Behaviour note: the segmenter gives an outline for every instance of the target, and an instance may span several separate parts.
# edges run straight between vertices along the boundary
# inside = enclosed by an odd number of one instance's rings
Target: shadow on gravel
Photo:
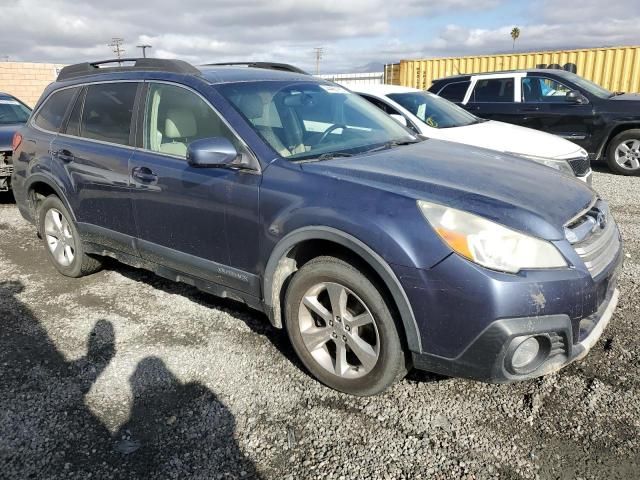
[[[265,314],[251,308],[243,303],[230,299],[218,297],[199,290],[186,284],[172,281],[159,276],[152,272],[146,270],[133,268],[109,258],[106,258],[104,267],[137,282],[143,282],[166,293],[182,295],[195,303],[210,309],[221,310],[242,321],[256,334],[266,337],[278,350],[292,364],[311,378],[310,374],[299,360],[291,344],[285,331],[272,326]]]
[[[57,349],[36,317],[16,296],[24,289],[20,282],[0,282],[0,431],[0,470],[2,478],[177,478],[196,476],[204,478],[258,478],[252,462],[244,457],[234,438],[235,418],[209,389],[198,383],[183,384],[169,371],[160,359],[151,357],[142,360],[129,380],[133,394],[133,403],[129,419],[115,435],[85,405],[85,395],[115,355],[115,336],[112,324],[103,320],[97,322],[88,338],[88,354],[79,360],[67,361]]]

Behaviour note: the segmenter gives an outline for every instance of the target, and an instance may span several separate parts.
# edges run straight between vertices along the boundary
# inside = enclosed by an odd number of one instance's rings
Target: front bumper
[[[616,287],[617,270],[622,262],[623,254],[621,244],[611,263],[594,277],[583,265],[567,269],[523,272],[517,275],[509,275],[484,269],[454,254],[430,270],[414,270],[412,275],[406,270],[399,272],[416,316],[421,336],[422,349],[412,353],[414,366],[419,369],[450,376],[464,377],[495,383],[503,383],[527,379],[547,374],[584,357],[597,341],[610,321],[618,300],[619,293]],[[541,347],[539,360],[524,368],[516,368],[514,358],[516,347],[529,337],[535,337]]]
[[[451,376],[465,377],[492,383],[504,383],[529,379],[554,372],[577,360],[583,359],[599,339],[611,319],[619,298],[619,290],[614,286],[597,312],[581,321],[578,342],[573,343],[574,333],[572,322],[567,315],[558,315],[502,319],[493,323],[456,359],[448,359],[422,354],[413,353],[413,363],[416,368]],[[510,364],[513,353],[512,346],[530,337],[545,338],[549,343],[549,350],[536,366],[529,371],[519,372]]]

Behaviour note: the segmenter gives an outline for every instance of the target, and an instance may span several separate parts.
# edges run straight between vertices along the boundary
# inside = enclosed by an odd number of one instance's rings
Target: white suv
[[[554,135],[523,127],[477,117],[449,101],[429,92],[407,87],[391,85],[343,85],[357,93],[389,114],[398,121],[418,133],[431,138],[446,140],[519,155],[573,175],[590,184],[592,175],[587,152],[574,143]]]

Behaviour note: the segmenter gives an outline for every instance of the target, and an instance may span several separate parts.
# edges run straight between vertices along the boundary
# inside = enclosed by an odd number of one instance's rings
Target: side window
[[[217,114],[205,101],[196,94],[184,88],[165,84],[151,84],[148,93],[145,115],[144,138],[144,148],[153,151],[186,158],[187,148],[192,141],[205,138],[224,137],[228,139],[240,150],[241,146],[238,140]]]
[[[80,127],[80,123],[81,119],[82,109],[84,102],[86,91],[87,90],[83,90],[77,97],[72,111],[70,113],[66,128],[64,133],[75,136],[81,136]]]
[[[384,102],[374,97],[373,97],[366,95],[361,95],[362,97],[383,111],[388,114],[400,114],[399,112]]]
[[[438,96],[446,99],[452,102],[457,102],[459,103],[463,101],[471,81],[465,81],[463,82],[456,82],[447,84],[445,87],[438,92]]]
[[[481,79],[476,82],[474,90],[471,99],[472,102],[514,102],[514,78],[495,78],[493,79]]]
[[[522,101],[528,103],[542,103],[540,102],[558,103],[565,102],[566,94],[572,90],[554,79],[546,77],[524,77],[522,80]]]
[[[36,126],[48,131],[57,132],[60,128],[64,120],[65,114],[78,88],[67,88],[54,93],[46,100],[44,104],[39,110],[34,120]]]
[[[80,135],[85,138],[124,145],[130,145],[130,133],[132,121],[134,104],[138,83],[127,82],[125,83],[108,83],[91,85],[87,87],[80,125]]]

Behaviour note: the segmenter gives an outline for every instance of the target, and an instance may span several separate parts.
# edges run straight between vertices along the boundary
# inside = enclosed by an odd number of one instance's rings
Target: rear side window
[[[510,77],[506,78],[482,79],[477,81],[471,98],[471,102],[514,102],[514,79]]]
[[[48,131],[57,132],[60,128],[63,122],[67,110],[78,88],[67,88],[54,93],[46,100],[44,104],[39,110],[34,121],[36,126]]]
[[[90,85],[87,89],[80,127],[80,136],[91,139],[124,145],[130,145],[130,133],[132,121],[134,104],[138,83],[110,83]]]
[[[448,84],[436,94],[441,97],[453,102],[462,102],[464,98],[470,84],[470,81],[465,81],[461,82],[456,82]]]

